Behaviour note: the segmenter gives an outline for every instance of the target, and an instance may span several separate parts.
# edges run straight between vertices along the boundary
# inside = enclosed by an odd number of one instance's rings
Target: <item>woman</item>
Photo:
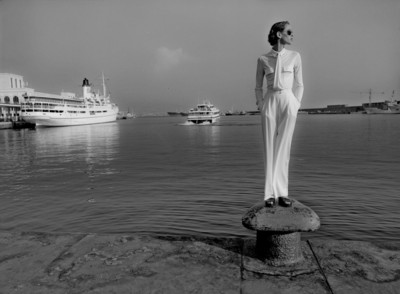
[[[303,88],[301,57],[299,53],[285,49],[286,45],[291,45],[293,41],[293,31],[288,21],[284,21],[273,24],[268,37],[268,42],[272,45],[272,50],[268,53],[263,55],[258,59],[255,90],[258,108],[261,113],[264,144],[265,184],[264,195],[265,205],[269,207],[274,206],[277,200],[280,205],[287,207],[292,205],[292,201],[288,196],[288,170],[289,164],[291,143],[296,121],[297,114],[302,99],[304,87]],[[264,76],[267,84],[267,91],[263,96],[263,88]]]

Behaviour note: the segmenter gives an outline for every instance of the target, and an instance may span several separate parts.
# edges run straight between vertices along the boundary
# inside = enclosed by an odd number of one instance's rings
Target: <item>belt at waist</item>
[[[287,91],[291,91],[293,89],[279,89],[267,88],[267,93],[282,93]]]

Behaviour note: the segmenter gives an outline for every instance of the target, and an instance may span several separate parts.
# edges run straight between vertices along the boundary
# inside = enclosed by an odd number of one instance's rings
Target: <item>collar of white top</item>
[[[284,55],[287,50],[284,48],[279,52],[278,52],[272,49],[271,50],[267,55],[271,56],[276,57],[279,55],[281,56]]]

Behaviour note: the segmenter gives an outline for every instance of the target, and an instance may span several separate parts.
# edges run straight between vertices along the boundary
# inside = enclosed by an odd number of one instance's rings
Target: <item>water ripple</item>
[[[29,230],[54,232],[147,233],[162,235],[195,235],[233,237],[254,236],[254,232],[246,230],[241,224],[242,214],[255,203],[263,199],[263,155],[258,116],[222,117],[217,125],[183,127],[180,118],[146,118],[92,126],[13,131],[4,129],[0,133],[0,153],[2,165],[2,180],[0,184],[0,230]],[[299,116],[296,128],[290,165],[290,195],[314,209],[321,218],[322,226],[318,232],[304,234],[305,237],[363,240],[399,241],[400,205],[398,173],[400,174],[400,161],[397,148],[400,144],[398,125],[400,116]]]

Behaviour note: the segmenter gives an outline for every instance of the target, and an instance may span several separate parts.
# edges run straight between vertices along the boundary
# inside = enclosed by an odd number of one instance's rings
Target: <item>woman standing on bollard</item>
[[[302,99],[304,87],[303,88],[301,57],[299,53],[285,48],[286,45],[291,45],[293,40],[293,31],[288,21],[284,21],[273,24],[268,36],[268,41],[273,48],[270,52],[259,57],[257,65],[256,84],[255,91],[258,109],[260,110],[262,119],[262,129],[264,145],[265,184],[264,195],[265,205],[269,207],[274,206],[277,199],[280,205],[287,207],[292,205],[292,200],[288,198],[288,178],[291,143],[296,121],[298,111]],[[267,91],[263,96],[263,88],[264,76],[267,84]]]

